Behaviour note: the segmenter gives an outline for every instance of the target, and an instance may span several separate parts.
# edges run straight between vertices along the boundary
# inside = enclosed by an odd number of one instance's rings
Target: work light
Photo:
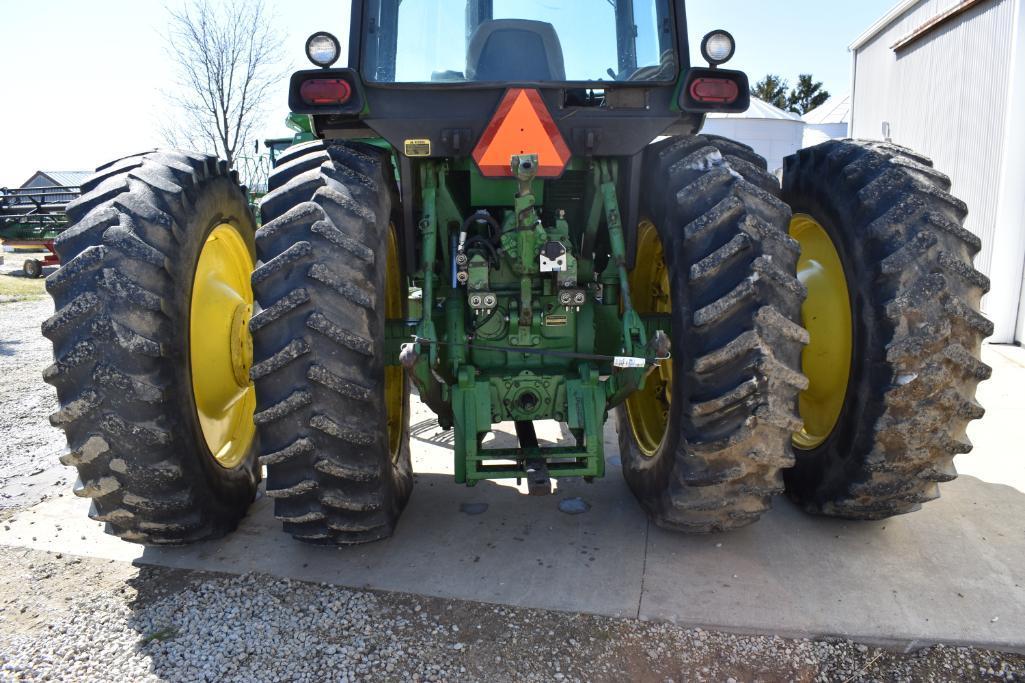
[[[728,61],[733,57],[736,46],[733,36],[728,32],[721,30],[716,30],[707,34],[703,39],[701,45],[701,51],[703,56],[713,68]]]
[[[331,34],[326,32],[317,32],[310,36],[306,44],[306,53],[311,62],[317,66],[326,68],[331,66],[339,58],[340,52],[340,44],[337,38]]]

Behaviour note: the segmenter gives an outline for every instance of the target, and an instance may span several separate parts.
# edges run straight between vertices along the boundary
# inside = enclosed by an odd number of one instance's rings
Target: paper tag
[[[614,362],[614,366],[620,368],[644,368],[646,365],[646,361],[644,358],[628,357],[615,357]]]

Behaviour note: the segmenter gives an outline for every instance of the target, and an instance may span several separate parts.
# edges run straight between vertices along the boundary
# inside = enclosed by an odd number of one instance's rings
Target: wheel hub
[[[809,380],[809,386],[799,397],[799,411],[805,427],[793,437],[794,446],[807,451],[816,448],[825,442],[837,424],[845,401],[851,366],[852,342],[852,315],[847,283],[841,258],[829,234],[817,220],[806,214],[794,214],[789,233],[801,245],[801,255],[798,264],[798,277],[808,290],[808,295],[802,307],[802,321],[810,336],[810,342],[802,352],[802,370]]]
[[[253,295],[250,282],[253,260],[242,236],[233,225],[221,224],[211,231],[200,253],[194,274],[190,311],[189,350],[193,394],[198,420],[211,455],[224,468],[234,468],[244,461],[255,436],[255,391],[249,378],[254,346],[247,326],[252,315]]]
[[[670,362],[663,362],[646,378],[644,388],[633,393],[625,402],[628,417],[634,437],[641,452],[648,457],[654,456],[664,439],[668,424],[673,388],[673,368]],[[630,288],[634,295],[634,307],[639,315],[668,315],[672,310],[668,269],[665,263],[663,247],[656,228],[652,223],[645,221],[639,225],[636,264],[630,275]]]
[[[248,323],[252,316],[252,304],[240,303],[235,307],[232,317],[230,343],[229,341],[232,368],[236,384],[240,388],[245,388],[249,386],[250,382],[249,372],[253,361],[253,341],[248,329]]]

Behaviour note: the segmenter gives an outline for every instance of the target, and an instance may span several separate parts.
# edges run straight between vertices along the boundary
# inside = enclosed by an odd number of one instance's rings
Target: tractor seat
[[[566,81],[563,53],[558,36],[553,25],[546,22],[516,19],[500,19],[485,22],[479,25],[472,35],[468,46],[466,79],[472,81]]]

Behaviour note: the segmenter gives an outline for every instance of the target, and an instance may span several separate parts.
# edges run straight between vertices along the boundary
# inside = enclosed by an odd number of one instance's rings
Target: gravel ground
[[[8,680],[145,681],[342,681],[365,680],[422,681],[811,681],[1012,681],[1025,679],[1025,657],[942,646],[905,655],[847,641],[822,642],[724,634],[670,625],[354,590],[252,574],[230,577],[6,548],[0,572],[0,678]]]
[[[15,509],[32,505],[52,495],[69,492],[73,481],[72,471],[62,466],[57,459],[66,446],[63,434],[49,424],[48,416],[57,410],[56,392],[42,380],[42,372],[52,361],[52,345],[41,335],[40,325],[53,311],[51,299],[47,296],[23,301],[0,302],[0,403],[2,407],[0,423],[0,518],[6,518]]]

